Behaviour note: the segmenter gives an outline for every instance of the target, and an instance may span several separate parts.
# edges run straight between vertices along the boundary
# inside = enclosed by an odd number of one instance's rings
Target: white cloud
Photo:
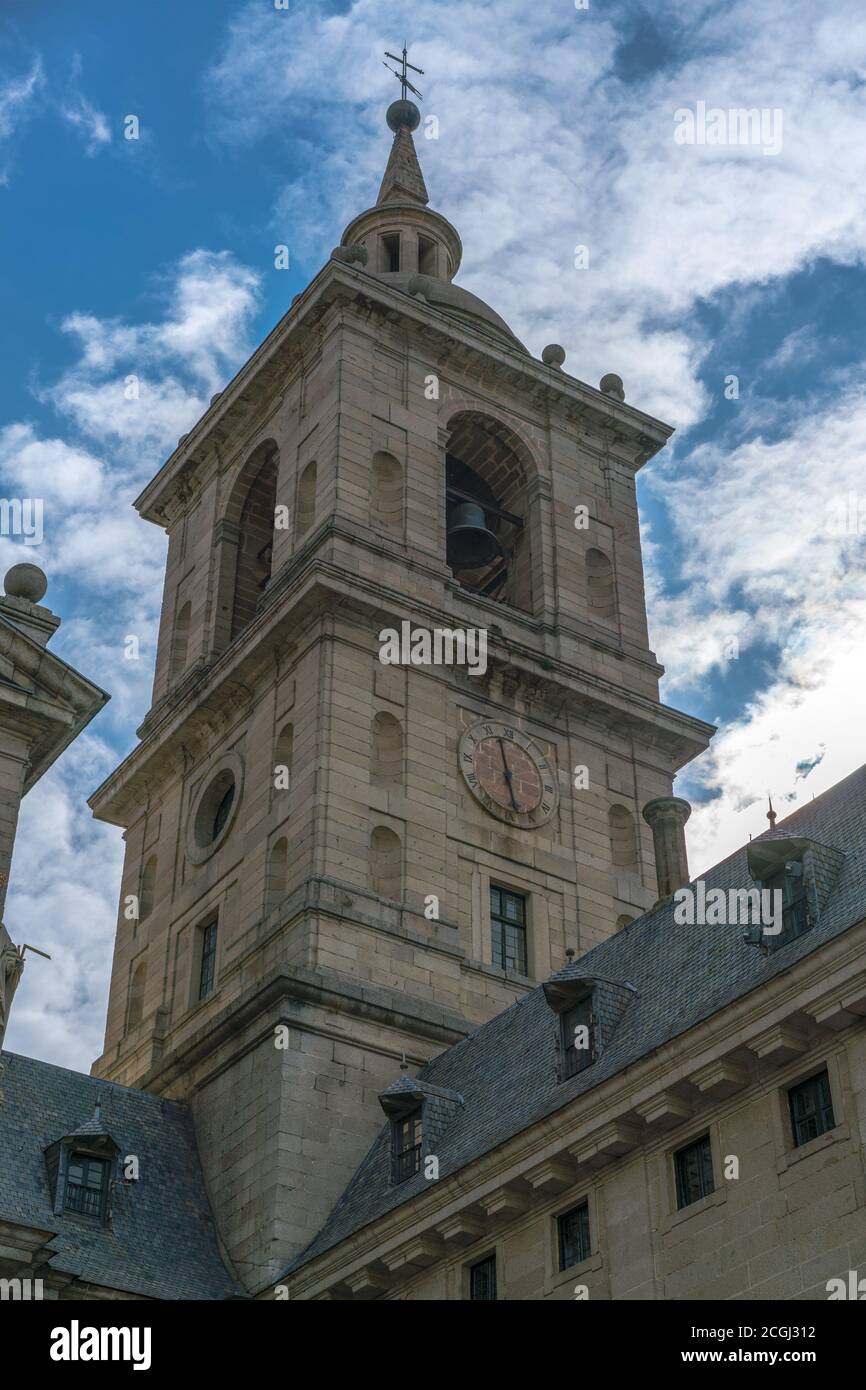
[[[93,788],[109,771],[117,758],[113,750],[85,731],[23,801],[4,919],[14,940],[29,943],[52,956],[50,962],[30,953],[12,1010],[5,1046],[9,1049],[87,1071],[102,1048],[108,980],[106,965],[112,954],[122,856],[122,840],[118,829],[93,823],[82,804],[83,787]]]
[[[85,141],[86,153],[91,157],[111,141],[111,133],[107,118],[104,113],[95,108],[81,93],[77,93],[71,101],[61,106],[61,116],[80,133]]]
[[[15,485],[26,496],[45,499],[62,507],[87,503],[98,506],[105,480],[103,463],[85,450],[68,444],[60,439],[39,439],[32,425],[18,422],[0,431],[0,474]]]
[[[83,138],[87,155],[93,156],[111,141],[111,132],[107,118],[104,113],[95,107],[82,91],[80,83],[83,67],[80,55],[73,55],[71,76],[64,86],[63,96],[59,103],[60,116],[69,124],[74,127]]]
[[[751,804],[771,791],[780,814],[834,783],[866,759],[866,726],[862,718],[860,692],[866,682],[866,494],[863,460],[866,455],[866,365],[859,382],[822,409],[803,415],[784,437],[769,443],[759,436],[728,450],[722,441],[701,447],[657,483],[655,490],[664,497],[677,542],[684,546],[684,593],[671,599],[657,589],[658,550],[649,549],[651,639],[668,672],[663,693],[682,708],[701,687],[701,677],[725,665],[723,643],[732,634],[740,638],[739,661],[747,660],[758,642],[775,654],[741,715],[722,727],[707,757],[683,779],[715,788],[720,796],[695,810],[688,828],[694,869],[713,862],[764,828],[765,803]],[[826,756],[807,778],[797,778],[796,764],[813,753],[818,741],[826,744]]]
[[[120,831],[94,823],[85,799],[119,760],[117,750],[101,740],[112,735],[125,744],[149,702],[167,542],[163,531],[138,519],[131,499],[202,412],[209,395],[239,367],[251,349],[250,328],[257,301],[257,276],[227,255],[196,251],[185,257],[166,279],[166,313],[154,322],[131,324],[78,312],[62,325],[80,347],[79,359],[41,397],[57,411],[65,437],[42,435],[31,422],[16,422],[0,430],[0,473],[6,481],[6,494],[43,498],[45,541],[27,550],[0,537],[0,558],[7,565],[24,558],[42,564],[51,580],[46,600],[64,619],[51,648],[112,694],[112,701],[93,732],[86,731],[23,801],[5,919],[15,941],[26,940],[52,954],[51,963],[31,956],[13,1009],[8,1047],[86,1069],[101,1049],[122,859]],[[138,637],[138,659],[128,657],[126,637]],[[125,396],[131,374],[138,377],[138,398]]]
[[[838,4],[832,23],[807,0],[767,0],[757,24],[750,0],[696,12],[692,0],[657,6],[652,15],[662,33],[689,23],[683,58],[632,84],[613,76],[618,36],[607,16],[504,0],[494,6],[443,5],[423,0],[412,9],[416,57],[426,69],[424,110],[440,117],[439,141],[417,140],[434,205],[455,221],[467,248],[461,281],[495,306],[534,352],[553,339],[568,349],[567,370],[594,384],[608,370],[624,376],[628,400],[683,427],[699,419],[708,404],[697,377],[706,347],[694,309],[723,289],[763,287],[825,256],[849,263],[862,259],[866,240],[866,143],[862,142],[866,84],[844,80],[838,34],[851,73],[866,65],[866,41],[855,3]],[[338,20],[316,11],[294,12],[290,22],[255,5],[241,11],[209,79],[215,134],[238,142],[285,129],[287,117],[317,115],[317,149],[277,205],[277,225],[290,229],[294,249],[314,265],[324,259],[348,219],[373,199],[388,147],[381,116],[393,82],[381,71],[381,88],[369,80],[380,61],[381,35],[400,25],[397,3],[360,4]],[[725,106],[766,106],[783,110],[784,145],[775,159],[743,147],[678,146],[674,141],[674,111],[699,99]],[[590,247],[590,269],[573,269],[574,245]],[[340,102],[329,100],[334,70],[340,72]]]
[[[37,57],[25,75],[0,79],[0,144],[10,140],[24,122],[34,111],[37,97],[44,85],[44,76],[41,61]],[[0,185],[5,185],[8,181],[8,169],[5,163],[0,163]]]

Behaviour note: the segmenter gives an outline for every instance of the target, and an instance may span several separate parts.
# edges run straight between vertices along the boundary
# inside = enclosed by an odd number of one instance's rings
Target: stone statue
[[[0,922],[0,1047],[2,1047],[13,996],[17,987],[23,968],[24,962],[23,954],[12,942],[5,927]]]

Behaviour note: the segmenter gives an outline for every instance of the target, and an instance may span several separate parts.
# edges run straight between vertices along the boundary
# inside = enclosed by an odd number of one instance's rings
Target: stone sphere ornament
[[[563,347],[555,343],[546,345],[542,352],[542,360],[544,364],[557,369],[561,368],[566,358],[566,353]]]
[[[48,585],[47,577],[38,565],[26,561],[12,566],[5,576],[4,587],[6,596],[25,599],[37,605],[45,595]]]
[[[607,394],[621,401],[625,400],[623,384],[622,379],[617,375],[612,373],[604,375],[599,384],[599,389],[602,393]]]

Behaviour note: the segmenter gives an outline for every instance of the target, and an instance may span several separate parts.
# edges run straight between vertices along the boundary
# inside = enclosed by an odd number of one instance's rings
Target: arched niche
[[[403,730],[400,722],[392,713],[379,711],[374,717],[372,724],[370,780],[372,785],[385,789],[398,790],[403,787],[403,763],[404,749]]]
[[[609,556],[597,547],[590,547],[585,555],[588,610],[590,618],[608,623],[614,621],[616,616],[616,602],[613,566]]]
[[[274,787],[276,791],[286,791],[291,787],[294,744],[294,725],[290,722],[281,727],[276,740],[274,754]]]
[[[185,601],[176,613],[171,645],[170,677],[172,681],[178,678],[183,672],[186,667],[188,659],[191,616],[191,601]]]
[[[375,894],[393,901],[400,901],[402,897],[402,846],[398,835],[388,827],[377,826],[371,832],[369,861],[371,888]]]
[[[127,1009],[127,1024],[126,1031],[130,1032],[142,1023],[147,971],[146,963],[141,961],[135,967],[130,978]]]
[[[375,528],[396,536],[402,535],[403,527],[404,485],[403,468],[395,456],[385,451],[379,451],[373,455],[371,466],[370,493],[370,524]]]
[[[158,863],[156,855],[151,855],[146,862],[142,872],[139,897],[139,923],[144,922],[150,915],[154,907],[155,889]]]
[[[628,808],[620,804],[615,804],[609,808],[608,821],[612,865],[616,868],[635,873],[638,868],[636,835],[634,817]]]
[[[266,909],[268,913],[277,909],[285,898],[287,889],[287,859],[288,843],[286,837],[280,837],[272,847],[268,859],[266,893]]]
[[[315,518],[317,495],[317,464],[314,459],[304,467],[299,478],[297,488],[295,527],[295,541],[302,539],[312,527]]]

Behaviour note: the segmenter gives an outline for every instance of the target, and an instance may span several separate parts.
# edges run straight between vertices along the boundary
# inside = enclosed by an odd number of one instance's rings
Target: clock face
[[[538,745],[528,736],[509,724],[497,721],[482,721],[466,730],[459,741],[458,755],[461,772],[473,795],[489,813],[510,824],[530,829],[543,824],[554,814],[558,803],[558,787],[555,773],[550,761]]]

